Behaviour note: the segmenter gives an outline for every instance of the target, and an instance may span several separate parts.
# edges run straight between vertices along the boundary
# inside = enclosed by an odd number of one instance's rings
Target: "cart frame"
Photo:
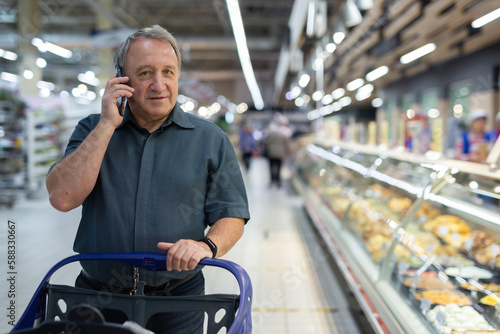
[[[166,270],[166,252],[127,252],[123,253],[93,253],[79,254],[68,257],[60,261],[49,270],[35,292],[23,314],[11,332],[14,333],[17,331],[34,327],[36,319],[45,320],[47,306],[46,297],[50,278],[57,270],[66,265],[74,262],[94,260],[108,260],[117,261],[131,265],[135,267],[151,270]],[[217,267],[222,268],[232,273],[238,283],[240,291],[238,307],[231,326],[227,330],[227,334],[234,334],[251,333],[252,329],[251,315],[252,293],[252,286],[250,278],[248,274],[242,267],[235,263],[227,260],[217,259],[205,258],[200,261],[200,265]],[[204,296],[199,296],[201,303]]]

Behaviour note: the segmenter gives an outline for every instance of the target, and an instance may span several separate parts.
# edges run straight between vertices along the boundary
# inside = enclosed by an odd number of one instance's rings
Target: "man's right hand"
[[[102,101],[101,122],[111,125],[116,128],[122,123],[123,117],[119,112],[117,102],[120,97],[124,96],[128,98],[132,97],[134,90],[135,89],[125,84],[129,81],[129,77],[125,76],[121,77],[117,77],[116,72],[113,77],[107,82],[104,93],[102,97]]]

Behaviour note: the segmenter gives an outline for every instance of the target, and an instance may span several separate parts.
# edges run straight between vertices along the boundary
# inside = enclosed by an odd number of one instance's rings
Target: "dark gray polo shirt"
[[[162,126],[151,134],[137,124],[127,108],[123,123],[115,130],[105,154],[95,187],[83,204],[82,217],[74,244],[74,251],[79,253],[102,252],[158,251],[157,242],[175,242],[180,239],[200,239],[204,234],[206,227],[225,217],[237,217],[249,219],[247,198],[239,166],[231,143],[227,135],[216,125],[199,117],[186,113],[177,105]],[[96,279],[119,286],[122,279],[131,275],[131,268],[107,261],[94,262],[82,262],[83,268]],[[96,126],[100,119],[100,114],[93,114],[80,121],[70,139],[64,156],[72,153]],[[182,278],[190,272],[149,272],[141,270],[141,280],[145,280],[149,285],[157,286],[172,278]]]

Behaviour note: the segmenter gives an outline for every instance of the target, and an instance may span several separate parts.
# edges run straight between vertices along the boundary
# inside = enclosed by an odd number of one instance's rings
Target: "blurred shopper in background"
[[[250,169],[250,162],[252,157],[256,150],[257,146],[256,141],[253,135],[252,127],[248,124],[246,124],[241,127],[239,135],[239,148],[242,158],[243,163],[246,170]]]
[[[284,160],[286,160],[290,153],[291,149],[291,142],[292,132],[288,125],[289,124],[288,119],[280,114],[275,115],[276,122],[271,123],[267,137],[263,140],[265,155],[269,161],[270,171],[271,177],[270,182],[270,186],[276,185],[277,187],[281,187],[281,168]]]
[[[484,162],[488,154],[494,139],[492,137],[491,133],[486,132],[486,128],[487,114],[485,110],[477,109],[471,112],[467,120],[468,126],[468,131],[464,131],[458,139],[456,145],[456,158],[462,160],[481,163]]]
[[[490,137],[492,141],[496,141],[498,138],[500,134],[500,111],[496,116],[494,122],[494,128],[490,133]]]
[[[408,151],[420,154],[424,154],[428,151],[432,149],[432,140],[431,131],[429,125],[429,121],[427,115],[419,112],[415,114],[413,118],[407,122],[407,137],[405,145]]]

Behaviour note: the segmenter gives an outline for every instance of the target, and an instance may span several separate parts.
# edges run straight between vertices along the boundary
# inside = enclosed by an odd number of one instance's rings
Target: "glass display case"
[[[500,332],[499,306],[500,274],[500,172],[489,170],[488,166],[447,160],[431,160],[424,157],[345,144],[331,147],[311,145],[297,155],[294,161],[296,176],[293,182],[304,198],[306,208],[320,234],[324,238],[347,281],[368,317],[373,328],[378,332],[431,333]]]

